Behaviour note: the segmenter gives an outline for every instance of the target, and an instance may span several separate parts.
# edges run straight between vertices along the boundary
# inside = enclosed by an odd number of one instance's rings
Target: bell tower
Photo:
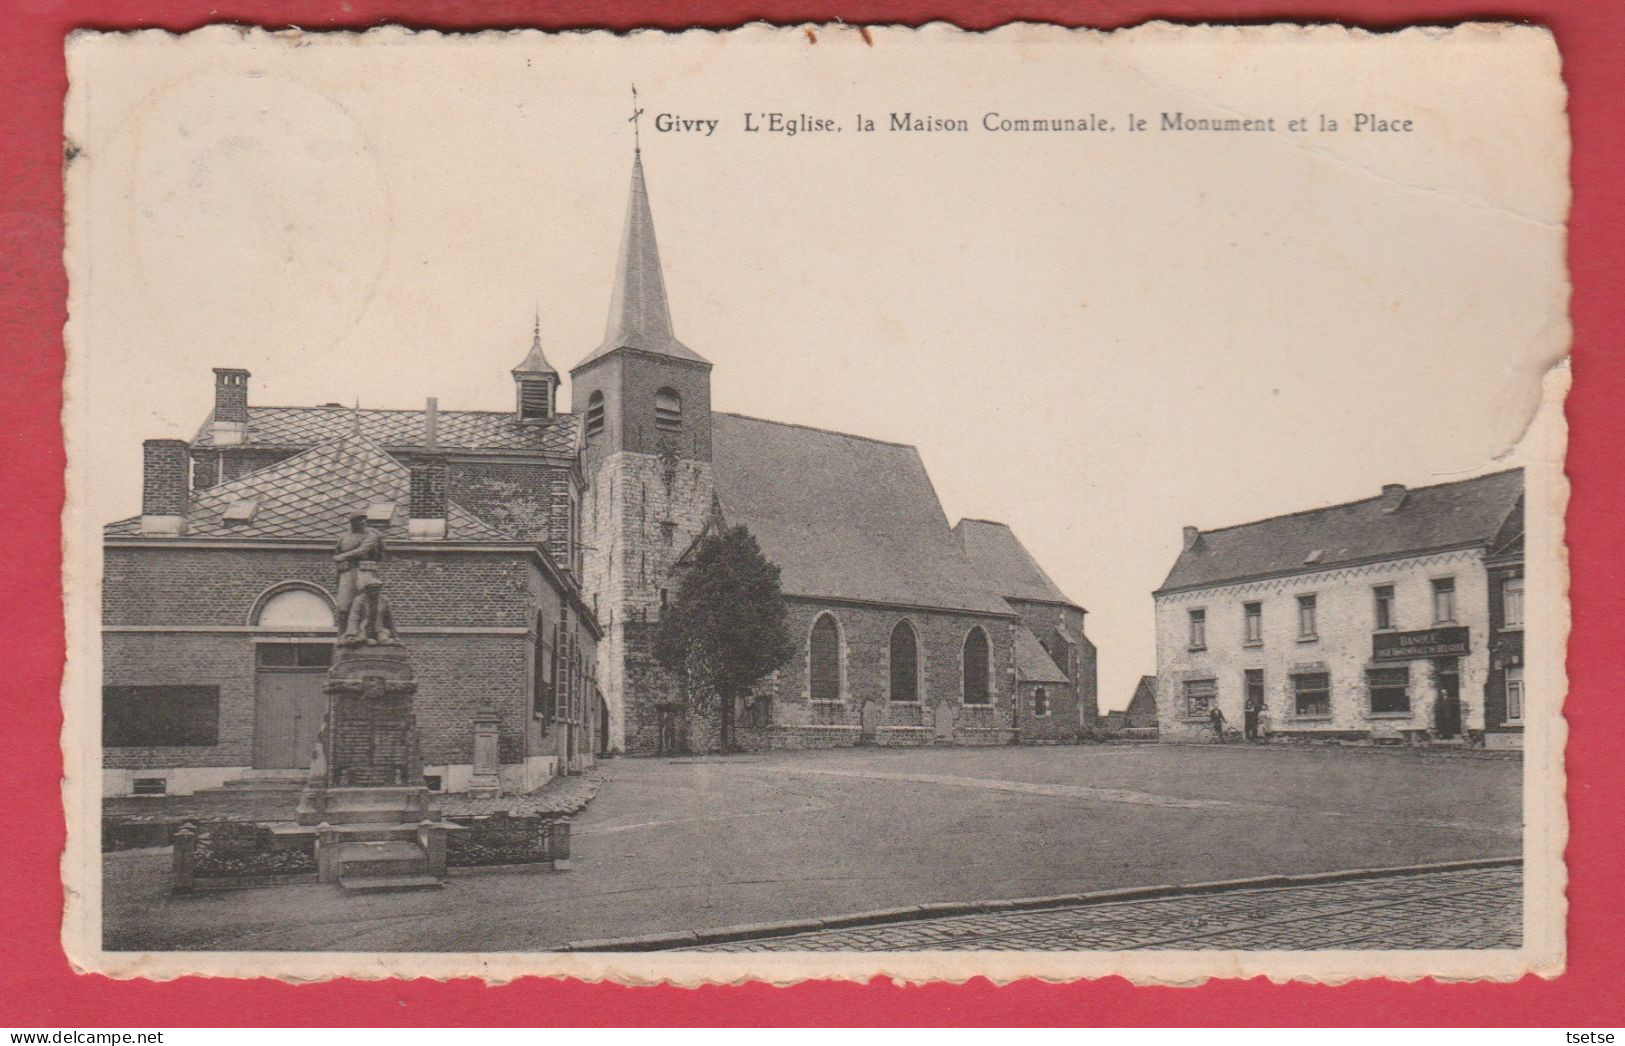
[[[587,492],[583,510],[584,544],[583,588],[606,634],[599,646],[599,675],[610,710],[610,745],[628,752],[655,752],[674,735],[669,720],[678,697],[675,682],[658,669],[651,653],[661,610],[675,586],[671,569],[705,524],[713,498],[710,363],[675,337],[641,158],[635,149],[629,197],[603,342],[570,371],[572,411],[578,419]]]

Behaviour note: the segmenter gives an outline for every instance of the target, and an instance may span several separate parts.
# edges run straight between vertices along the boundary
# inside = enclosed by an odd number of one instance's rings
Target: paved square
[[[1331,750],[1289,747],[1116,745],[984,749],[867,749],[683,759],[626,759],[609,762],[598,798],[576,819],[573,871],[552,874],[512,873],[454,877],[442,892],[354,897],[317,885],[175,897],[167,889],[168,850],[106,855],[105,944],[112,949],[548,951],[570,941],[832,915],[920,903],[1018,898],[1124,887],[1519,855],[1522,761],[1385,750]]]

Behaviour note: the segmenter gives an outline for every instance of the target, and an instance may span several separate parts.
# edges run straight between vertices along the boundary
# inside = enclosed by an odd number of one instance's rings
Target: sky
[[[712,362],[714,408],[918,446],[951,521],[972,516],[1007,521],[1062,589],[1090,611],[1087,631],[1099,648],[1101,708],[1124,707],[1139,675],[1154,671],[1151,594],[1174,562],[1184,524],[1208,528],[1375,495],[1383,483],[1439,483],[1521,463],[1518,438],[1537,405],[1540,375],[1566,351],[1566,140],[1555,54],[1541,33],[1389,34],[1344,47],[1339,30],[1307,32],[1243,50],[1222,33],[1068,34],[1027,27],[990,34],[822,28],[726,34],[293,35],[236,32],[79,37],[70,47],[69,352],[70,517],[82,533],[139,511],[141,440],[191,436],[212,408],[212,366],[249,368],[251,403],[419,407],[431,395],[446,409],[507,409],[537,313],[548,360],[567,371],[601,340],[632,161],[631,82],[638,82],[644,162],[677,336]],[[1040,135],[983,131],[985,115],[1108,119],[1119,131]],[[1161,115],[1274,117],[1275,130],[1235,133],[1157,131]],[[842,130],[791,135],[744,130],[773,112],[827,119]],[[886,132],[891,112],[967,119],[968,133]],[[1412,120],[1411,132],[1352,133],[1357,112]],[[655,130],[660,115],[719,122],[711,133]],[[1340,132],[1289,132],[1288,120],[1337,118]],[[1126,132],[1131,112],[1151,129]]]

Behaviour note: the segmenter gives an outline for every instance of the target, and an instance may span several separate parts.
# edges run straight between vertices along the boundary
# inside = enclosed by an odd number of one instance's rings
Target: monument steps
[[[445,884],[434,876],[421,875],[419,876],[392,876],[373,878],[341,877],[340,884],[345,891],[351,893],[375,893],[433,889],[441,889]]]
[[[429,871],[429,862],[427,853],[417,843],[397,840],[383,841],[346,842],[339,845],[336,857],[341,882],[348,877],[373,878],[423,876]]]

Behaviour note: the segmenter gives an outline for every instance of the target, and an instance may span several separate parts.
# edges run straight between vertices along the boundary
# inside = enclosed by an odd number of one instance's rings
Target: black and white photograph
[[[1016,25],[992,33],[821,25],[708,33],[158,32],[76,34],[68,43],[68,580],[66,944],[79,967],[120,976],[569,976],[684,982],[887,975],[916,980],[1110,975],[1175,984],[1212,976],[1508,978],[1563,969],[1563,775],[1567,133],[1556,49],[1544,31],[1496,24],[1375,35],[1329,27],[1143,27],[1113,34]]]

